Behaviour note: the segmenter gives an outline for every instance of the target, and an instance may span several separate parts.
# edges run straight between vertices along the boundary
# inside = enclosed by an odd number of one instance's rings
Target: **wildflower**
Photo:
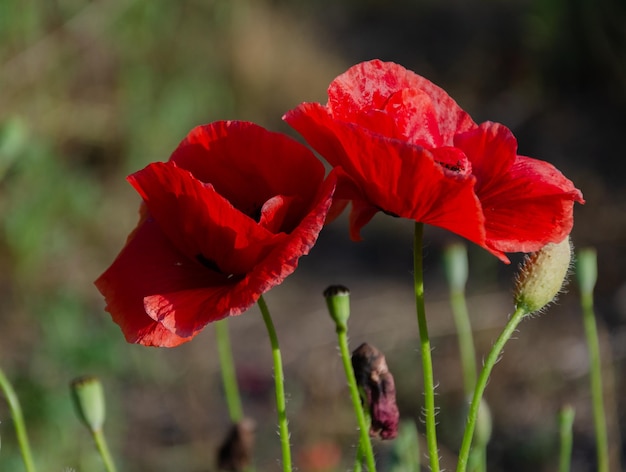
[[[281,134],[270,132],[252,123],[232,121],[214,123],[193,129],[173,153],[169,161],[153,163],[127,178],[143,199],[138,225],[128,238],[125,246],[114,262],[95,283],[107,302],[107,310],[130,342],[158,346],[175,346],[190,340],[208,323],[240,314],[257,301],[262,294],[281,282],[296,269],[300,257],[308,253],[315,242],[326,218],[335,185],[335,176],[332,172],[326,179],[324,166],[306,147]]]
[[[478,125],[445,91],[424,78],[396,64],[374,60],[356,65],[335,79],[328,88],[328,104],[303,103],[282,118],[295,129],[334,167],[338,167],[340,176],[334,209],[340,210],[351,201],[350,230],[353,240],[360,240],[360,231],[378,211],[447,229],[483,247],[507,263],[505,252],[534,252],[548,243],[561,241],[571,230],[573,223],[573,203],[584,203],[581,192],[551,164],[517,154],[517,143],[512,133],[501,124],[489,122]]]

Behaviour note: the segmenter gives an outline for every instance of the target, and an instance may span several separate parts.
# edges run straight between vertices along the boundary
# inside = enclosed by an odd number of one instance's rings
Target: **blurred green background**
[[[624,363],[626,331],[626,157],[623,140],[626,123],[626,6],[619,0],[384,1],[380,0],[180,0],[0,0],[0,364],[13,382],[23,403],[32,443],[41,470],[102,471],[89,439],[73,413],[67,386],[72,378],[88,373],[102,377],[108,398],[107,434],[122,471],[213,471],[214,451],[229,427],[221,391],[212,326],[189,344],[170,350],[127,345],[92,283],[113,260],[136,222],[139,199],[124,177],[154,160],[165,160],[191,127],[219,119],[244,119],[293,135],[280,117],[302,101],[325,101],[328,82],[353,64],[372,58],[395,61],[443,86],[477,121],[501,121],[517,135],[521,153],[553,162],[582,189],[588,204],[576,208],[575,245],[598,247],[600,268],[597,304],[605,360],[614,471],[624,448]],[[411,286],[411,224],[380,215],[364,232],[365,241],[355,245],[348,240],[346,221],[337,221],[324,230],[317,246],[292,277],[268,295],[285,355],[292,440],[299,470],[317,470],[309,450],[319,444],[341,447],[337,470],[349,469],[356,438],[330,321],[320,292],[333,282],[349,286],[353,295],[352,339],[355,346],[366,340],[383,350],[396,377],[401,413],[419,424],[421,390]],[[594,458],[586,358],[575,284],[548,314],[524,323],[499,364],[486,394],[494,413],[494,438],[489,449],[490,471],[554,470],[556,459],[556,413],[565,402],[576,406],[574,469],[592,471]],[[426,279],[438,387],[443,461],[450,470],[458,443],[462,382],[440,261],[440,248],[454,237],[429,228]],[[258,421],[257,469],[279,470],[269,344],[256,308],[230,322],[247,413]],[[506,268],[477,248],[470,248],[470,306],[480,354],[486,352],[511,308],[511,281],[516,264]],[[22,471],[8,408],[0,401],[0,471]],[[377,444],[382,461],[389,446]]]

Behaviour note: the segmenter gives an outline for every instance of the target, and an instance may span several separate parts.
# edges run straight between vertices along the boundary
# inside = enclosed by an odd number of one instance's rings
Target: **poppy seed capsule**
[[[105,404],[104,393],[102,385],[98,378],[91,376],[83,376],[72,381],[70,385],[73,400],[77,411],[80,418],[91,432],[101,431],[105,418]]]
[[[548,244],[538,251],[528,255],[518,275],[515,294],[515,303],[518,308],[524,308],[529,314],[538,311],[553,301],[562,288],[567,276],[571,261],[572,248],[568,237],[561,242]]]
[[[349,297],[350,293],[349,289],[341,285],[333,285],[325,289],[323,294],[326,299],[329,312],[331,317],[336,324],[338,329],[347,330],[347,323],[350,313]]]

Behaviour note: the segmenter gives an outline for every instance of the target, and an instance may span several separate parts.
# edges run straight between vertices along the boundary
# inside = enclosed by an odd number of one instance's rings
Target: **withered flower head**
[[[251,466],[255,439],[256,422],[250,418],[244,418],[233,425],[227,436],[218,450],[217,461],[218,470],[230,472],[241,472]]]
[[[371,418],[370,435],[384,439],[392,439],[396,437],[399,424],[399,413],[396,402],[396,391],[393,376],[389,371],[384,355],[378,349],[364,342],[352,354],[352,364],[358,385],[363,393],[363,401],[369,410]]]

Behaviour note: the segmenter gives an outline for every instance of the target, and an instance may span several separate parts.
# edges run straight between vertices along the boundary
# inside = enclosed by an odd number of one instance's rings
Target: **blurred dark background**
[[[102,377],[108,396],[107,434],[122,471],[213,471],[213,452],[228,430],[228,417],[221,391],[212,326],[187,345],[169,350],[128,345],[103,309],[105,305],[92,283],[112,261],[136,222],[139,199],[124,177],[154,160],[165,160],[192,126],[220,119],[244,119],[293,135],[280,116],[303,101],[325,101],[328,82],[355,63],[374,58],[397,62],[442,86],[478,121],[504,122],[518,136],[520,153],[555,163],[583,191],[587,204],[575,207],[574,245],[597,247],[599,264],[596,308],[602,343],[613,470],[618,472],[626,435],[624,370],[626,311],[626,155],[622,141],[626,132],[626,4],[620,0],[444,0],[440,1],[324,0],[189,0],[173,2],[149,0],[1,0],[0,13],[0,363],[20,394],[37,460],[47,470],[101,470],[88,438],[73,415],[67,387],[71,378],[88,373]],[[265,297],[274,314],[285,357],[289,413],[296,464],[301,471],[350,469],[356,436],[331,324],[321,294],[326,286],[341,282],[353,291],[352,347],[366,340],[384,351],[396,380],[402,416],[422,427],[419,415],[422,398],[411,272],[412,224],[382,215],[364,230],[364,242],[350,243],[345,219],[324,229],[318,244],[292,277]],[[556,415],[565,403],[576,407],[573,471],[595,470],[587,359],[576,286],[575,282],[548,313],[524,322],[496,369],[486,394],[494,415],[494,435],[489,450],[489,471],[555,471],[558,441]],[[458,353],[440,260],[442,247],[455,238],[431,227],[426,233],[427,302],[433,340],[443,465],[453,470],[463,403]],[[245,398],[244,410],[258,422],[257,470],[279,470],[270,348],[256,307],[229,323]],[[519,258],[506,267],[478,248],[470,247],[469,303],[480,358],[485,354],[512,310],[512,281]],[[0,401],[0,470],[22,471],[8,408]],[[320,450],[342,452],[323,468],[310,457]],[[378,456],[383,460],[389,445],[377,443]]]

